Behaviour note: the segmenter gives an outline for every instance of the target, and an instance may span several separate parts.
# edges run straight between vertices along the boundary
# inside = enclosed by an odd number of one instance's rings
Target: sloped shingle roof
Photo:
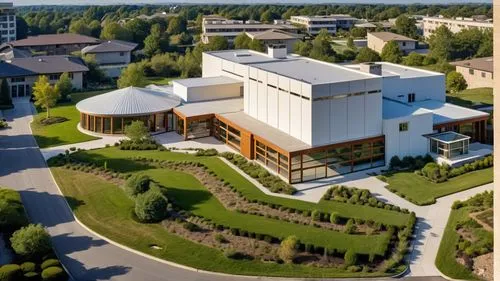
[[[67,56],[43,56],[23,58],[15,58],[10,61],[12,62],[4,62],[0,63],[0,77],[11,77],[26,76],[58,73],[71,72],[85,72],[89,70],[82,60],[77,57]]]
[[[417,40],[398,34],[390,32],[372,32],[368,34],[370,34],[377,38],[378,38],[386,42],[391,41],[417,41]]]
[[[28,47],[33,46],[56,45],[81,44],[97,44],[101,42],[99,39],[83,35],[78,34],[66,33],[60,34],[49,34],[27,37],[29,38],[13,41],[6,44],[16,47]]]
[[[139,44],[118,40],[110,40],[97,45],[88,46],[82,49],[82,53],[86,54],[87,53],[98,53],[119,52],[126,52],[133,51],[138,45]]]
[[[455,66],[460,66],[468,68],[475,69],[488,72],[493,73],[493,57],[487,57],[483,58],[477,58],[469,60],[466,60],[454,62],[450,63]]]

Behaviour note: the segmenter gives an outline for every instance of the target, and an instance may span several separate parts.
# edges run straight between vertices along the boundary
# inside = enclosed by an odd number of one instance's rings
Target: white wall
[[[240,97],[240,84],[236,83],[232,84],[214,85],[207,86],[193,87],[187,87],[173,80],[173,92],[187,102],[192,102],[214,100],[228,98],[233,98]]]
[[[388,164],[391,158],[396,155],[401,158],[405,156],[412,156],[425,155],[428,151],[428,140],[422,135],[433,133],[433,125],[432,118],[433,114],[429,112],[424,114],[407,116],[401,118],[389,119],[383,120],[383,132],[385,136],[386,163]],[[408,122],[408,131],[402,132],[399,131],[399,123]]]
[[[390,77],[383,77],[382,83],[383,87],[383,96],[396,100],[404,102],[408,102],[408,93],[415,93],[415,101],[420,101],[428,99],[438,100],[444,102],[446,98],[445,79],[445,75],[440,75],[436,76],[433,76],[402,79],[398,76]]]
[[[131,52],[107,52],[109,53],[100,53],[92,54],[96,56],[95,57],[97,64],[129,64],[131,61]],[[124,56],[119,55],[122,53],[123,55]]]

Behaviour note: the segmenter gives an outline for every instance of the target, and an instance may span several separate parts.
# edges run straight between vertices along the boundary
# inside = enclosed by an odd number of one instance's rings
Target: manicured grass
[[[147,77],[148,84],[163,85],[169,85],[169,83],[173,80],[179,79],[179,77]]]
[[[493,168],[486,168],[488,169],[479,170],[467,173],[450,179],[441,183],[434,183],[426,179],[411,172],[399,172],[384,175],[389,185],[387,188],[392,191],[393,190],[418,205],[424,205],[433,204],[437,198],[489,183],[493,182]]]
[[[455,229],[458,222],[468,219],[469,209],[471,208],[463,208],[456,210],[452,210],[446,227],[443,235],[435,263],[438,268],[442,273],[451,278],[463,280],[481,280],[472,273],[472,272],[462,265],[457,262],[455,258],[456,254],[456,246],[459,240],[459,236]]]
[[[51,109],[51,117],[64,117],[68,119],[67,121],[60,123],[49,125],[41,125],[39,121],[46,117],[46,113],[44,110],[40,110],[38,114],[34,118],[31,127],[34,136],[40,148],[44,148],[69,144],[83,142],[98,139],[96,138],[82,133],[76,128],[80,120],[80,115],[75,106],[76,103],[84,99],[110,91],[108,90],[104,90],[102,91],[97,91],[77,93],[71,94],[72,102],[59,104],[55,107]]]
[[[219,250],[189,241],[168,232],[160,224],[141,224],[132,219],[133,207],[133,202],[120,188],[97,177],[92,177],[87,174],[61,168],[51,168],[54,176],[79,220],[97,232],[117,242],[146,253],[164,259],[205,270],[236,274],[299,277],[372,277],[381,273],[350,273],[338,268],[321,268],[286,264],[264,263],[257,260],[234,260],[225,258]],[[183,205],[190,208],[192,212],[201,212],[205,215],[221,216],[228,213],[218,209],[222,206],[191,176],[183,173],[156,169],[152,169],[147,172],[169,188],[169,196],[173,196],[177,200],[182,198]],[[151,248],[152,243],[159,246],[163,249],[157,250]],[[243,217],[230,217],[225,220],[243,219]],[[253,223],[243,220],[239,223]]]
[[[468,89],[461,92],[453,95],[449,94],[447,96],[447,102],[466,107],[470,107],[480,105],[488,106],[493,105],[493,88],[477,88],[475,89]]]
[[[189,154],[172,152],[144,151],[130,151],[120,150],[114,147],[83,152],[75,154],[75,157],[80,157],[85,160],[98,161],[102,163],[106,160],[108,167],[122,172],[129,172],[142,169],[146,171],[149,167],[141,165],[134,161],[128,160],[133,157],[140,156],[155,159],[177,161],[198,161],[203,163],[218,175],[222,177],[232,185],[246,197],[250,200],[258,200],[302,210],[316,210],[327,213],[336,212],[341,216],[352,218],[360,218],[366,220],[371,220],[385,224],[401,226],[405,225],[409,217],[409,215],[393,211],[332,201],[321,200],[318,204],[297,200],[289,199],[267,195],[260,190],[245,178],[217,157],[200,157]]]

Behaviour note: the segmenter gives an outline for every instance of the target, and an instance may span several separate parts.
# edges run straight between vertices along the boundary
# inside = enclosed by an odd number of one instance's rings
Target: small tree
[[[251,39],[245,34],[247,33],[241,32],[234,40],[234,48],[237,49],[248,49]]]
[[[149,138],[149,132],[147,128],[142,121],[133,121],[131,124],[125,127],[125,134],[132,142],[137,143]]]
[[[422,66],[425,58],[425,56],[417,53],[415,52],[411,52],[404,60],[404,64],[408,66]]]
[[[8,79],[3,79],[0,85],[0,105],[11,105],[12,103],[12,101],[9,86],[7,80]]]
[[[157,222],[162,220],[167,217],[168,211],[168,203],[167,199],[159,190],[155,189],[151,189],[145,193],[137,195],[135,202],[135,213],[139,219],[144,222]]]
[[[51,243],[50,236],[41,224],[33,225],[35,224],[31,224],[27,226],[20,229],[13,233],[12,237],[10,239],[12,247],[17,254],[28,257],[40,257],[50,252],[51,248]]]
[[[382,60],[389,62],[396,63],[400,63],[402,58],[402,53],[399,47],[399,45],[396,41],[390,40],[392,41],[387,42],[383,48],[380,56]]]
[[[352,49],[356,49],[356,46],[355,46],[353,37],[352,36],[347,39],[347,43],[346,43],[348,48]]]
[[[140,194],[147,192],[150,188],[150,186],[151,180],[149,176],[141,174],[134,174],[128,178],[125,184],[125,190],[129,195],[134,197]]]
[[[278,254],[280,258],[284,261],[288,263],[291,263],[295,257],[295,256],[297,252],[296,248],[298,243],[298,238],[295,236],[288,236],[287,238],[282,241],[279,249],[278,250]]]
[[[142,87],[146,85],[147,83],[144,72],[144,65],[140,63],[130,63],[127,68],[123,70],[117,82],[118,86],[118,88],[124,88],[132,86],[137,87]]]
[[[256,51],[261,52],[265,52],[265,46],[262,40],[254,39],[250,41],[249,46],[250,49]]]
[[[357,254],[351,249],[349,249],[344,255],[344,261],[346,266],[351,266],[356,264],[357,262]]]
[[[447,88],[450,93],[454,94],[466,89],[468,85],[466,81],[461,73],[454,71],[452,71],[447,75],[446,80],[446,84]]]
[[[363,47],[365,48],[361,48],[357,56],[356,57],[356,61],[361,63],[362,62],[374,62],[382,60],[380,58],[380,57],[377,52],[376,52],[372,50],[367,47]]]
[[[59,90],[60,94],[60,99],[62,100],[66,100],[68,95],[71,94],[73,87],[73,85],[68,73],[64,72],[60,77],[55,86]]]
[[[35,101],[35,105],[40,106],[47,111],[47,118],[50,118],[50,108],[54,106],[59,98],[60,94],[57,88],[49,84],[49,80],[47,76],[39,76],[33,87],[33,94]]]

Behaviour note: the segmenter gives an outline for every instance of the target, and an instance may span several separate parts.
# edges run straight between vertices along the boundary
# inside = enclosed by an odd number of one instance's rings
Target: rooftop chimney
[[[287,49],[286,45],[282,44],[272,44],[268,45],[268,56],[272,58],[281,59],[285,59],[287,56]]]
[[[382,65],[380,64],[370,62],[368,63],[361,63],[360,66],[360,70],[364,72],[380,76],[382,75]]]

